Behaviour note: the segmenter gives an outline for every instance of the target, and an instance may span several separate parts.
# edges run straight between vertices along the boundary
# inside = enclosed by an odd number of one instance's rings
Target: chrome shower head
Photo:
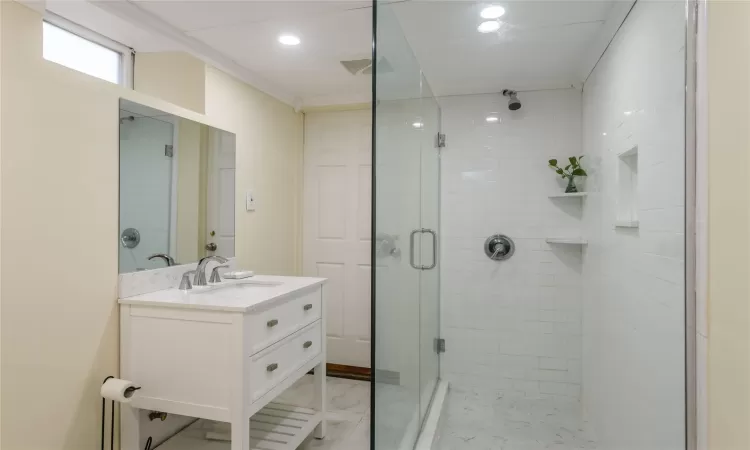
[[[520,109],[522,105],[520,101],[517,97],[517,92],[509,89],[504,89],[501,95],[509,97],[508,106],[511,111],[515,111]]]

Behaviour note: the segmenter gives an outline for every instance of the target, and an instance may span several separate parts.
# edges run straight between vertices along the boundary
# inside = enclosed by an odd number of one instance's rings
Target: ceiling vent
[[[343,67],[354,76],[363,75],[372,75],[372,61],[371,57],[366,59],[361,59],[344,61],[340,61]],[[393,69],[389,63],[385,58],[380,58],[377,65],[378,73],[388,73],[393,72]]]

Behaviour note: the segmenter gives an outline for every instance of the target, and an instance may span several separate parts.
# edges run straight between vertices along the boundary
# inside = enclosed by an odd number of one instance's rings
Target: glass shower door
[[[374,330],[372,435],[374,442],[373,449],[388,450],[414,448],[438,378],[438,355],[435,350],[438,327],[439,278],[438,274],[439,154],[434,144],[439,127],[439,108],[403,35],[397,18],[390,6],[386,4],[376,7],[376,33],[378,53],[375,65],[374,101],[373,192],[374,241],[373,254],[373,306]]]
[[[423,126],[421,130],[420,147],[421,170],[420,177],[420,219],[421,223],[420,256],[421,261],[420,290],[420,423],[424,423],[439,376],[439,354],[437,350],[437,340],[439,336],[439,299],[440,289],[439,246],[440,188],[440,153],[437,143],[437,137],[440,132],[440,109],[425,78],[421,75],[421,111],[423,119]]]

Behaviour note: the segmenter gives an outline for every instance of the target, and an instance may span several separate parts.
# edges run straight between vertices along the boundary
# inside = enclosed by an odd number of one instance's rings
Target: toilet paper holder
[[[102,397],[101,431],[101,450],[104,450],[105,446],[105,428],[106,406],[106,402],[107,398]],[[115,412],[115,400],[111,399],[111,404],[110,439],[110,450],[114,450]],[[126,388],[123,394],[126,398],[130,398],[138,390],[142,388],[138,386],[131,386]],[[103,380],[102,385],[104,385],[108,380],[116,378],[113,376],[108,376]]]

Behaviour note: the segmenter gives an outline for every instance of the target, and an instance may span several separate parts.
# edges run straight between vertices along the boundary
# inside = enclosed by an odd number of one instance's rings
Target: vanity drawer
[[[248,354],[252,355],[277,342],[300,329],[321,318],[321,288],[312,291],[267,310],[248,314],[244,320],[245,343]]]
[[[249,396],[249,404],[254,402],[317,355],[321,353],[322,331],[321,320],[313,324],[264,351],[250,357],[251,359],[248,371],[249,375],[249,387],[247,391]]]

